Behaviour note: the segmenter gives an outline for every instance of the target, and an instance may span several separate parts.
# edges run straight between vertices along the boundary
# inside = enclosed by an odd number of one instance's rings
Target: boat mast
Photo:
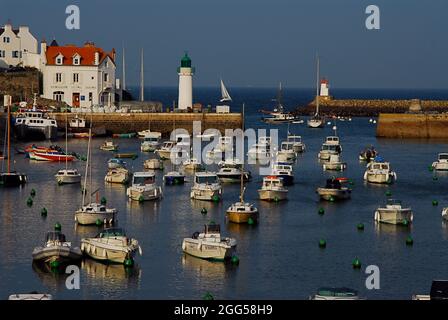
[[[240,201],[243,205],[244,203],[243,197],[244,193],[244,185],[243,181],[244,173],[244,164],[245,160],[244,155],[244,129],[245,125],[244,123],[245,109],[245,105],[243,102],[242,111],[242,131],[241,146],[242,164],[241,168],[240,187]]]
[[[10,109],[11,105],[11,101],[9,101],[8,104],[7,109],[8,107],[7,118],[7,140],[8,138],[7,145],[7,173],[10,174],[10,153],[10,133],[11,129],[10,126],[11,118]]]
[[[66,114],[66,120],[65,118],[66,124],[65,132],[66,144],[65,149],[66,157],[66,172],[67,174],[68,166],[68,121],[67,108],[65,112]]]
[[[141,62],[140,79],[140,101],[143,102],[144,100],[144,63],[143,58],[144,54],[144,50],[142,47],[141,52]]]
[[[91,126],[89,129],[89,137],[88,144],[87,157],[85,175],[84,184],[82,202],[82,206],[85,206],[85,198],[87,190],[87,181],[89,165],[90,156],[90,152],[91,134]]]
[[[126,90],[126,74],[125,57],[125,48],[123,43],[122,56],[122,83],[122,90]]]
[[[315,116],[317,117],[319,114],[319,103],[320,105],[319,96],[319,89],[320,71],[320,60],[318,54],[317,56],[317,69],[316,86],[316,111]]]
[[[277,99],[277,107],[279,112],[283,113],[283,106],[281,102],[282,100],[282,84],[280,81],[279,86],[279,87]]]

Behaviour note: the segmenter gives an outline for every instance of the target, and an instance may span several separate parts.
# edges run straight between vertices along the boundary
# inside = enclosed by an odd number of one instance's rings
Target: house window
[[[108,66],[108,61],[106,59],[105,64],[106,69]]]
[[[53,100],[59,101],[63,101],[64,99],[64,92],[60,91],[55,91],[53,94]]]
[[[10,43],[10,38],[8,37],[3,37],[3,42],[6,43]]]
[[[12,58],[19,58],[19,51],[15,50],[16,51],[12,51]]]
[[[61,83],[62,81],[62,73],[56,73],[56,81],[57,83]]]
[[[0,58],[5,58],[6,57],[5,52],[4,50],[0,50]]]
[[[93,93],[91,92],[89,92],[89,100],[90,102],[93,101]]]
[[[104,73],[104,82],[108,82],[109,80],[109,74],[108,73]]]
[[[79,74],[78,73],[74,73],[73,76],[73,83],[78,83],[79,81]]]
[[[75,57],[74,59],[73,57],[73,65],[80,65],[80,61],[79,57]]]
[[[59,56],[59,57],[56,58],[56,64],[58,65],[62,65],[63,63],[63,58]]]

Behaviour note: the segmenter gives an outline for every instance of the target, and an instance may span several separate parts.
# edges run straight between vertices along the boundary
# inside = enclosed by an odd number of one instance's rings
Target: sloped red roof
[[[99,61],[100,65],[108,56],[115,64],[114,57],[114,49],[110,52],[106,52],[102,49],[91,45],[87,45],[83,47],[69,46],[48,46],[46,53],[47,65],[56,65],[56,58],[60,53],[64,57],[62,65],[69,66],[74,64],[72,58],[77,54],[81,56],[80,66],[94,66],[95,58],[95,53],[98,52],[99,54]]]

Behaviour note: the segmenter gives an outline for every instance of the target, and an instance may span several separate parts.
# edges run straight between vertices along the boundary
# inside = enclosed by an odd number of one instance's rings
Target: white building
[[[30,32],[28,26],[20,26],[19,29],[14,29],[10,23],[8,23],[2,28],[0,28],[0,68],[8,68],[11,66],[19,66],[39,67],[38,44],[37,40]]]
[[[43,97],[59,101],[63,101],[75,108],[88,108],[99,105],[110,107],[115,104],[116,82],[115,73],[116,69],[115,60],[115,50],[107,52],[90,42],[86,43],[83,47],[77,47],[73,45],[59,46],[54,40],[49,47],[45,42],[41,42],[41,70],[43,74]]]
[[[191,61],[186,52],[181,61],[181,65],[178,69],[179,81],[178,106],[178,109],[182,110],[186,110],[193,107],[192,79],[195,69],[191,67]]]

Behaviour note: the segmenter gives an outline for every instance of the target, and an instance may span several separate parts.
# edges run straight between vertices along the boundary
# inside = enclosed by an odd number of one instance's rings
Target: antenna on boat
[[[244,175],[244,160],[245,162],[244,155],[244,136],[245,118],[244,120],[245,114],[245,105],[243,102],[242,109],[242,129],[241,148],[242,164],[241,168],[240,187],[240,201],[243,205],[244,203],[243,197],[245,189],[243,181]]]

